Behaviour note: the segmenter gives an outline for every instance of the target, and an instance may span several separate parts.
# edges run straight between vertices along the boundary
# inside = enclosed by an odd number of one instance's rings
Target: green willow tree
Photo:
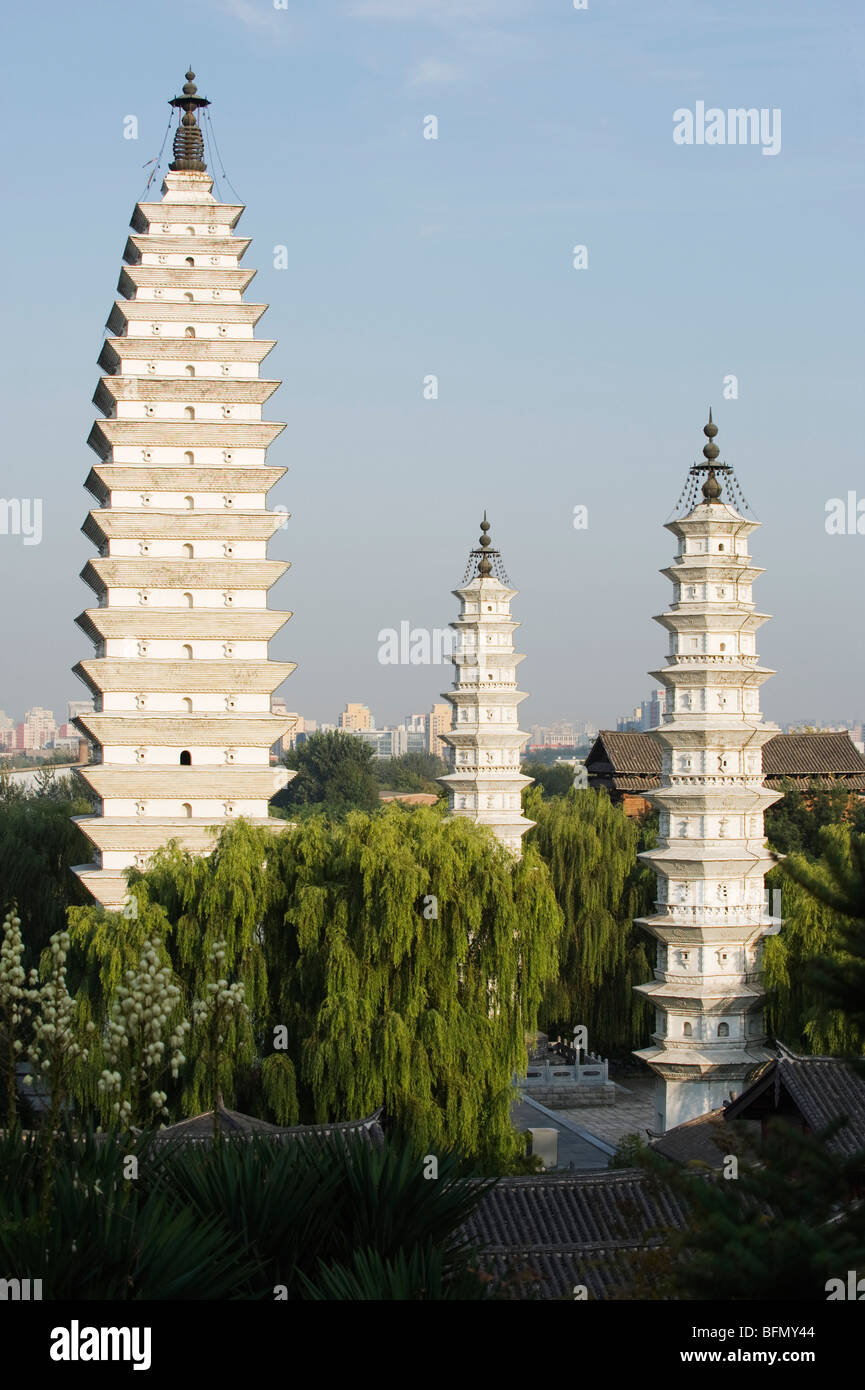
[[[390,806],[374,814],[351,812],[339,823],[314,815],[291,831],[275,835],[240,822],[224,831],[209,858],[192,858],[170,845],[145,874],[129,874],[139,913],[130,920],[92,907],[73,913],[72,939],[83,952],[94,1014],[159,918],[173,968],[188,1001],[202,996],[207,984],[209,952],[223,941],[225,977],[243,984],[247,1012],[231,1021],[219,1080],[226,1099],[262,1110],[266,1101],[279,1122],[352,1119],[383,1105],[393,1130],[419,1152],[452,1148],[486,1164],[507,1163],[522,1147],[510,1124],[511,1078],[525,1063],[525,1035],[535,1029],[543,991],[555,977],[562,920],[545,866],[532,848],[516,865],[487,831],[433,809]],[[210,1105],[205,1078],[197,1067],[184,1074],[183,1111],[187,1114]]]
[[[650,912],[655,892],[655,875],[636,858],[639,851],[651,845],[652,828],[631,822],[603,791],[571,790],[566,797],[543,799],[537,789],[529,789],[524,800],[526,812],[538,825],[527,837],[548,865],[555,894],[565,918],[557,979],[546,990],[541,1015],[543,1028],[569,1035],[576,1024],[587,1026],[590,1049],[605,1054],[629,1050],[648,1041],[650,1010],[632,987],[651,978],[650,937],[632,924],[634,917]]]
[[[782,888],[784,925],[779,935],[767,940],[764,957],[764,975],[768,991],[770,1030],[790,1046],[809,1054],[858,1055],[865,1053],[865,836],[852,834],[849,824],[824,825],[819,832],[820,859],[811,860],[800,854],[791,854],[771,876],[771,883]]]
[[[554,976],[561,919],[544,865],[531,849],[516,865],[487,832],[460,818],[446,819],[435,810],[390,808],[375,817],[353,812],[337,827],[315,819],[277,841],[275,873],[284,895],[269,913],[264,929],[270,976],[277,985],[274,1022],[285,1026],[298,1062],[304,1106],[318,1121],[362,1114],[383,1103],[395,1131],[419,1150],[449,1147],[488,1163],[515,1157],[520,1144],[510,1124],[511,1078],[525,1064],[525,1035],[535,1028],[543,989]]]

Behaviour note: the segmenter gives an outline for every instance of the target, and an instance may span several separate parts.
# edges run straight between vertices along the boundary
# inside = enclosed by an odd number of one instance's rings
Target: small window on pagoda
[[[185,257],[185,264],[188,266],[194,266],[195,262],[193,257]]]
[[[193,653],[191,645],[185,644],[182,648],[184,658],[189,660],[193,659]]]
[[[186,233],[190,235],[195,235],[195,229],[191,226],[186,226]]]
[[[192,806],[188,803],[183,803],[182,808],[182,812],[185,817],[190,818],[192,817]]]
[[[183,456],[184,464],[190,466],[194,465],[194,453],[191,451],[185,451]]]
[[[717,1036],[720,1038],[729,1038],[729,1024],[725,1022],[721,1022],[718,1026],[718,1031]]]
[[[191,377],[195,377],[195,369],[194,365],[185,365],[185,372],[187,376]]]
[[[190,292],[184,292],[184,300],[188,302],[193,302],[193,294]]]
[[[185,543],[183,546],[184,557],[188,559],[194,558],[194,551],[192,543]]]
[[[722,652],[726,651],[726,643],[722,642],[721,644],[720,642],[720,651]]]
[[[184,500],[186,507],[190,510],[194,509],[194,498],[191,496],[186,496]]]
[[[191,766],[191,753],[187,750],[183,750],[180,754],[179,761],[180,765],[185,766]]]
[[[725,551],[724,550],[724,545],[725,544],[721,543],[718,546],[718,550],[721,552]]]
[[[182,701],[183,708],[185,713],[191,714],[193,706],[192,705],[192,699],[189,697],[184,697]]]
[[[692,1026],[690,1022],[685,1022],[683,1026],[683,1036],[687,1038],[692,1037]]]
[[[184,417],[188,420],[195,420],[195,412],[194,407],[188,406],[184,410]]]
[[[194,326],[186,326],[184,331],[185,337],[190,338],[195,338],[196,334]]]
[[[192,593],[187,592],[182,595],[185,601],[188,608],[193,608],[193,597]]]

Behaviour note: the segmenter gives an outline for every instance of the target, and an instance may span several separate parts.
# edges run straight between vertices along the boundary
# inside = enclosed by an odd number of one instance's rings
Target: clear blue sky
[[[91,649],[72,621],[91,596],[76,575],[93,549],[81,536],[98,350],[115,289],[130,213],[162,140],[173,96],[190,61],[211,107],[225,170],[248,207],[239,229],[255,239],[246,261],[260,270],[247,296],[272,305],[258,332],[280,340],[265,367],[285,382],[268,411],[289,425],[270,453],[290,470],[271,497],[294,516],[272,551],[294,564],[271,600],[296,612],[271,650],[300,666],[282,691],[291,709],[331,720],[346,699],[368,702],[381,723],[424,708],[450,684],[450,667],[381,667],[376,634],[386,626],[445,627],[484,506],[516,587],[525,726],[557,717],[588,717],[606,725],[648,691],[667,644],[651,616],[666,607],[672,538],[662,529],[701,444],[707,405],[714,404],[722,457],[731,461],[764,528],[754,537],[760,609],[774,614],[759,636],[760,656],[779,673],[763,690],[767,716],[780,720],[863,716],[865,537],[825,534],[826,500],[865,489],[862,446],[863,12],[853,1],[590,0],[587,12],[564,0],[287,0],[189,0],[63,5],[54,2],[8,15],[3,110],[6,262],[1,495],[44,498],[42,545],[0,535],[5,658],[0,703],[11,714],[85,694],[68,669]],[[674,145],[673,110],[705,106],[781,108],[782,152],[767,158],[758,147]],[[439,375],[439,400],[422,399],[425,374]],[[589,530],[573,530],[573,507],[589,506]],[[589,269],[572,269],[572,247],[588,246]],[[738,376],[739,400],[721,399],[726,374]],[[289,269],[272,268],[276,244],[289,246]],[[123,139],[124,116],[138,116],[139,140]],[[423,140],[423,118],[438,117],[439,140]]]

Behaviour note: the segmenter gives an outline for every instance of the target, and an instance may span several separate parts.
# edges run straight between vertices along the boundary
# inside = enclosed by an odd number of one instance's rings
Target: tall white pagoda
[[[484,513],[478,549],[471,551],[462,587],[452,592],[461,602],[460,616],[450,624],[457,634],[452,657],[455,667],[453,690],[442,695],[453,707],[452,729],[440,735],[452,751],[453,772],[439,779],[448,788],[450,811],[490,827],[500,842],[519,859],[523,834],[535,823],[522,816],[521,792],[532,780],[520,772],[520,753],[529,735],[518,729],[518,705],[528,696],[516,689],[516,667],[525,657],[514,652],[512,632],[520,625],[511,618],[510,602],[519,592],[510,587],[498,551],[491,548],[490,526]]]
[[[137,204],[99,365],[105,370],[93,399],[104,418],[95,422],[88,441],[98,458],[85,484],[97,503],[81,528],[99,550],[81,573],[97,599],[76,621],[94,644],[94,655],[74,668],[94,696],[95,711],[75,721],[95,747],[94,761],[81,772],[98,799],[96,814],[77,821],[94,846],[94,861],[74,870],[100,904],[116,909],[126,896],[124,869],[145,866],[153,851],[175,838],[186,851],[206,853],[214,846],[214,831],[237,816],[270,828],[285,826],[268,818],[268,801],[291,775],[270,765],[270,748],[294,723],[271,713],[271,695],[295,667],[268,660],[268,642],[292,615],[267,608],[268,591],[289,566],[267,558],[267,543],[286,515],[267,511],[266,495],[287,469],[266,466],[266,450],[285,426],[262,421],[262,406],[281,383],[259,378],[260,363],[276,344],[254,338],[255,326],[268,306],[242,301],[255,272],[239,265],[250,241],[233,234],[244,207],[214,200],[197,113],[210,103],[198,93],[190,70],[181,95],[171,100],[179,120],[161,202]]]
[[[656,1129],[658,1133],[720,1107],[728,1097],[737,1096],[766,1058],[761,981],[762,940],[782,925],[765,910],[764,877],[773,864],[764,839],[764,812],[780,795],[764,788],[761,749],[778,728],[762,719],[759,688],[774,673],[759,665],[754,634],[769,616],[755,611],[751,586],[763,571],[752,564],[748,550],[749,536],[759,527],[722,498],[721,476],[730,497],[739,489],[731,466],[718,464],[717,427],[709,414],[703,463],[693,465],[685,514],[667,525],[679,544],[673,564],[662,572],[673,582],[673,603],[656,621],[669,631],[672,646],[663,670],[652,673],[666,688],[665,714],[654,734],[662,748],[662,773],[658,790],[648,796],[661,813],[657,847],[642,856],[657,872],[658,892],[655,915],[637,921],[658,940],[655,979],[638,987],[655,1008],[654,1045],[638,1053],[656,1073]],[[699,478],[706,475],[698,498]]]

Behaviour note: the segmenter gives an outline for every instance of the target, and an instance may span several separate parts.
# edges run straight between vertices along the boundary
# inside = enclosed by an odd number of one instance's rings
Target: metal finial
[[[481,525],[481,535],[479,539],[479,544],[482,549],[483,553],[478,566],[478,574],[481,578],[488,577],[492,571],[492,564],[486,553],[492,543],[488,533],[490,529],[490,524],[487,519],[485,510],[484,515]]]
[[[183,171],[206,172],[204,157],[203,135],[195,114],[199,109],[209,106],[209,100],[198,95],[194,80],[195,74],[190,66],[187,73],[181,96],[171,99],[169,104],[184,112],[174,136],[173,149],[174,159],[168,168],[174,172]]]
[[[470,552],[463,584],[467,583],[472,578],[488,578],[492,576],[507,586],[509,581],[502,563],[500,552],[495,548],[489,535],[490,525],[485,511],[480,525],[481,533],[477,547]]]
[[[702,451],[708,466],[708,475],[702,487],[702,494],[707,504],[717,503],[721,495],[721,487],[715,475],[714,464],[719,454],[719,447],[714,443],[714,439],[718,432],[718,427],[713,423],[711,406],[710,406],[708,423],[703,427],[703,432],[708,441]]]

